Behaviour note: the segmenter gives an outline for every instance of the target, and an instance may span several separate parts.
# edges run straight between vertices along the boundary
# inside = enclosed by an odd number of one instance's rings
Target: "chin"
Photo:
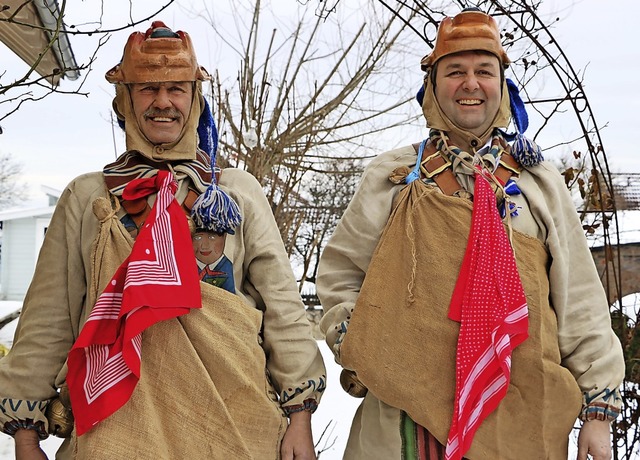
[[[173,143],[179,139],[180,130],[173,132],[165,131],[154,129],[149,129],[145,130],[142,130],[142,132],[147,139],[154,145],[167,144]]]

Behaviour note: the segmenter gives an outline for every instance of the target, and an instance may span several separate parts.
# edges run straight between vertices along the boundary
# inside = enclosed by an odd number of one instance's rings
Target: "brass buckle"
[[[421,164],[420,168],[425,177],[430,179],[436,176],[444,171],[452,165],[451,161],[444,157],[438,152],[436,152],[431,155],[423,160]],[[437,159],[435,158],[440,157],[444,163],[433,171],[430,172],[426,169],[425,164],[432,160]]]

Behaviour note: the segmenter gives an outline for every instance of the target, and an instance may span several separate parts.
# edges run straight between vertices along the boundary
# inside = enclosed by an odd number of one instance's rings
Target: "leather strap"
[[[423,159],[420,166],[421,174],[425,177],[434,180],[440,189],[445,195],[452,196],[458,191],[462,189],[451,168],[451,162],[439,152],[436,149],[432,142],[429,140],[423,153]],[[418,152],[420,144],[413,144],[414,149]]]
[[[500,180],[503,187],[511,177],[511,176],[516,175],[517,178],[521,171],[521,166],[510,153],[507,149],[502,154],[495,172],[494,171],[494,176]]]
[[[134,222],[137,228],[139,229],[149,215],[151,208],[148,203],[146,197],[142,197],[134,200],[125,200],[121,199],[121,204],[126,213],[129,215]]]
[[[194,202],[195,202],[199,195],[197,192],[190,188],[182,204],[182,207],[188,216],[189,215],[191,214],[191,210],[193,207]]]

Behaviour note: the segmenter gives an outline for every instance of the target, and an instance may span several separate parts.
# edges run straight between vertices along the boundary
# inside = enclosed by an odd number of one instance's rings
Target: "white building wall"
[[[36,227],[37,218],[27,218],[5,221],[3,225],[2,270],[2,288],[1,297],[6,300],[22,300],[33,276],[37,254],[43,238],[37,238]]]

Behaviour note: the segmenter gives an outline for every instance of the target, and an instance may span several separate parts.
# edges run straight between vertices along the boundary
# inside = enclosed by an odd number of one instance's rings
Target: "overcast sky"
[[[545,8],[556,11],[561,20],[552,31],[576,69],[586,69],[585,78],[587,96],[600,126],[609,125],[601,132],[612,172],[640,172],[640,157],[633,139],[640,107],[640,94],[637,89],[640,62],[636,39],[638,3],[627,0],[612,0],[604,4],[599,0],[582,0],[567,8],[565,1],[544,1]],[[24,105],[18,112],[2,122],[4,134],[0,135],[0,153],[10,153],[24,164],[25,179],[36,191],[40,184],[61,189],[75,176],[88,171],[98,170],[115,158],[114,141],[111,130],[110,107],[113,89],[104,79],[104,73],[119,61],[125,41],[132,30],[115,33],[99,53],[84,89],[90,96],[54,95],[39,102]],[[224,62],[225,57],[216,51],[209,26],[200,19],[191,17],[180,5],[174,5],[158,16],[171,27],[187,31],[193,36],[200,63],[210,70],[230,65],[235,69],[238,64]],[[25,68],[21,61],[0,44],[0,69],[7,68],[16,75]],[[95,40],[72,37],[72,45],[78,61],[85,62],[88,55],[95,47]],[[79,16],[85,14],[95,17],[96,0],[69,2],[69,9]],[[107,24],[122,23],[122,9],[117,5],[129,5],[125,0],[110,0]],[[280,16],[295,15],[294,0],[278,0],[273,2]],[[573,136],[561,126],[538,140],[542,144]],[[420,138],[389,139],[380,145],[381,152],[398,144],[412,143]],[[148,11],[162,2],[143,0],[134,2],[140,12]],[[220,18],[225,18],[225,0],[215,0]],[[121,133],[115,133],[116,152],[120,153],[124,147]],[[62,82],[61,90],[74,90],[74,82]],[[308,8],[313,8],[318,0],[308,0]],[[415,81],[420,81],[421,75],[416,66]],[[416,130],[416,136],[424,136],[423,130]],[[147,22],[137,30],[144,30],[151,22]],[[201,4],[181,0],[183,5],[196,4]],[[143,14],[134,14],[134,18],[140,18]],[[1,82],[9,81],[5,75]],[[86,13],[76,8],[86,8]]]

